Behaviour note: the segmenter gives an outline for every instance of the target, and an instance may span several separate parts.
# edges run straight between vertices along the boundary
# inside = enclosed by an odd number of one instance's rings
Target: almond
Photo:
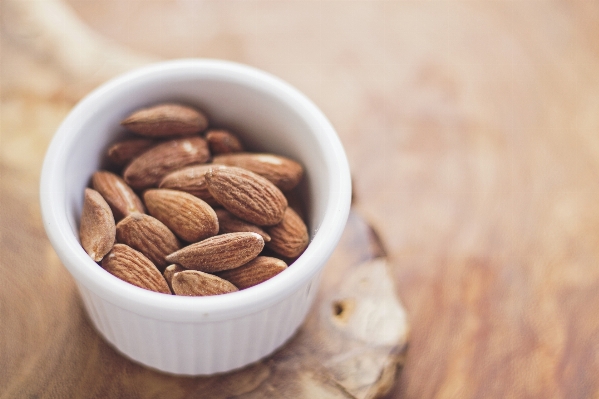
[[[303,175],[303,167],[298,163],[286,157],[264,153],[236,153],[230,154],[216,155],[212,162],[225,165],[240,167],[251,171],[267,179],[284,191],[292,190],[301,180]]]
[[[180,191],[165,189],[149,189],[144,194],[144,200],[150,214],[162,222],[181,239],[188,242],[196,242],[211,236],[218,234],[219,227],[217,217],[213,209],[204,201],[190,194]]]
[[[159,184],[159,188],[164,188],[182,191],[189,193],[203,200],[213,206],[219,205],[208,190],[205,177],[205,173],[211,168],[216,165],[210,164],[202,164],[200,165],[195,165],[183,168],[168,174],[163,178]]]
[[[208,142],[210,150],[212,154],[222,154],[229,153],[240,152],[244,150],[243,146],[241,142],[236,135],[226,130],[218,130],[210,130],[206,133],[205,137]]]
[[[145,213],[145,207],[139,198],[131,188],[126,183],[122,178],[110,172],[104,171],[97,171],[92,177],[92,182],[93,188],[99,192],[104,198],[110,207],[116,220],[117,221],[134,212]]]
[[[108,160],[115,166],[121,168],[128,164],[132,160],[156,144],[156,141],[149,139],[127,139],[114,144],[108,149],[107,154]]]
[[[299,256],[295,257],[287,257],[280,254],[265,246],[264,250],[261,252],[260,256],[265,256],[272,257],[283,260],[286,264],[291,265],[299,258]]]
[[[274,225],[281,221],[287,205],[287,200],[281,191],[272,183],[268,180],[250,171],[236,167],[220,167],[211,169],[205,174],[208,189],[215,199],[230,212],[241,219],[260,226]]]
[[[165,256],[181,248],[179,241],[167,226],[154,217],[139,213],[133,213],[119,222],[116,227],[116,233],[117,241],[127,245],[140,252],[154,263],[159,270],[164,270],[169,263],[165,261]]]
[[[271,240],[270,236],[261,228],[257,226],[244,221],[236,217],[229,212],[224,209],[215,209],[216,214],[219,222],[219,234],[238,232],[254,232],[258,234],[267,242]]]
[[[256,257],[260,253],[264,246],[264,241],[259,234],[251,232],[242,232],[238,233],[231,233],[215,236],[183,248],[167,256],[166,260],[172,263],[176,263],[188,269],[193,269],[208,272],[215,272],[234,268],[243,265]]]
[[[272,240],[268,244],[268,248],[283,256],[291,258],[299,256],[305,249],[309,242],[309,235],[305,223],[292,208],[287,208],[283,220],[278,224],[266,229]]]
[[[273,257],[260,256],[247,263],[239,267],[221,272],[216,275],[234,284],[239,289],[245,289],[254,286],[271,278],[278,274],[287,268],[287,264],[282,260]]]
[[[231,283],[223,279],[213,275],[193,270],[188,270],[175,273],[172,279],[173,292],[177,295],[192,296],[202,296],[219,295],[237,291],[239,290]]]
[[[123,173],[125,181],[134,189],[140,190],[156,186],[165,175],[173,171],[189,165],[204,163],[210,159],[210,154],[206,141],[200,137],[185,138],[170,140],[155,146],[143,153],[132,161],[125,169]]]
[[[172,279],[175,273],[188,270],[184,268],[177,264],[173,264],[168,266],[164,269],[163,275],[167,283],[171,290],[172,292]]]
[[[141,253],[124,244],[115,244],[112,249],[102,261],[102,267],[110,273],[122,280],[141,288],[153,291],[167,294],[171,293],[166,281],[159,271],[152,262]]]
[[[86,188],[84,194],[84,200],[80,223],[80,238],[82,246],[94,261],[99,262],[111,249],[115,240],[116,231],[114,218],[111,209],[100,193],[92,189]]]
[[[205,115],[198,110],[191,107],[178,104],[162,104],[138,110],[121,122],[121,125],[138,134],[149,137],[164,137],[181,136],[194,134],[205,130],[208,125],[208,121]]]

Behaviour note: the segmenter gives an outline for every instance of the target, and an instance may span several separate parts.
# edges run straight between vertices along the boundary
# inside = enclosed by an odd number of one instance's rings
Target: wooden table
[[[2,229],[21,232],[18,240],[3,232],[1,265],[4,285],[13,285],[10,298],[2,297],[0,314],[33,318],[45,328],[23,331],[21,344],[9,348],[15,360],[27,345],[74,327],[45,317],[43,295],[52,295],[59,312],[81,312],[69,295],[72,283],[61,265],[27,273],[28,279],[15,280],[13,270],[31,270],[4,252],[6,247],[23,254],[36,250],[34,262],[47,262],[56,256],[50,250],[39,252],[44,236],[40,229],[36,187],[43,153],[53,131],[75,101],[99,83],[120,72],[155,59],[192,56],[222,58],[246,63],[270,71],[296,86],[316,102],[334,124],[346,148],[354,176],[356,212],[374,227],[386,248],[397,291],[407,310],[410,324],[410,344],[404,367],[390,396],[398,398],[554,398],[583,398],[599,396],[599,155],[599,3],[586,1],[565,3],[513,2],[220,2],[216,1],[96,2],[69,0],[70,10],[52,1],[38,3],[37,11],[8,2],[3,3],[1,179]],[[41,295],[35,300],[18,294],[27,290],[15,284],[32,284]],[[13,370],[24,371],[45,363],[28,357]],[[71,23],[70,9],[85,23]],[[17,325],[16,320],[2,318],[2,325]],[[134,385],[137,375],[132,373],[127,381]],[[79,35],[63,34],[74,29]]]

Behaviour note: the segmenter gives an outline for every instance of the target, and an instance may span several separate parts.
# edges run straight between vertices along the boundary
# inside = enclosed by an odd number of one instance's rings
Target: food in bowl
[[[79,233],[82,246],[94,261],[99,262],[104,269],[122,280],[141,288],[166,294],[193,296],[221,295],[258,285],[283,271],[306,249],[309,242],[308,228],[300,213],[289,206],[288,196],[299,184],[305,172],[297,161],[275,154],[245,152],[243,142],[233,132],[223,129],[208,129],[209,121],[205,114],[196,108],[176,103],[164,103],[136,110],[120,123],[134,136],[114,143],[107,152],[108,170],[95,171],[91,179],[91,188],[85,189]]]
[[[284,81],[268,73],[249,66],[220,60],[186,59],[156,63],[128,72],[101,85],[79,102],[60,125],[46,153],[40,181],[40,201],[44,225],[52,246],[77,286],[83,306],[92,324],[101,336],[120,353],[136,362],[160,371],[180,375],[208,375],[240,368],[267,356],[290,339],[304,320],[317,295],[320,275],[341,236],[350,209],[351,183],[349,168],[343,147],[333,127],[319,108],[303,94]],[[309,227],[310,243],[303,253],[283,272],[255,286],[224,295],[194,296],[168,295],[140,288],[116,278],[95,263],[80,245],[79,228],[83,205],[83,193],[95,172],[105,168],[103,161],[108,151],[122,170],[131,154],[143,152],[155,144],[154,140],[136,136],[125,137],[119,123],[136,110],[164,102],[186,104],[205,111],[213,126],[230,128],[248,149],[282,155],[301,163],[305,173],[296,192],[303,207],[301,215]],[[296,210],[294,196],[288,196],[288,203]],[[178,270],[168,265],[164,274]]]

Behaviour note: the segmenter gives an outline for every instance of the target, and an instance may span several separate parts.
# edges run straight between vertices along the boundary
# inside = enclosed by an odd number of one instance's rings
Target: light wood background
[[[3,4],[1,76],[2,98],[1,140],[2,184],[22,192],[2,192],[0,206],[18,210],[4,215],[1,223],[31,230],[30,240],[11,241],[10,235],[3,235],[4,244],[26,249],[44,236],[32,223],[39,224],[36,185],[44,149],[57,125],[79,97],[112,75],[149,60],[184,57],[214,57],[243,62],[276,74],[302,90],[320,106],[336,128],[347,151],[354,178],[357,209],[376,229],[387,249],[398,294],[406,307],[412,331],[405,366],[393,391],[393,398],[599,398],[599,3],[591,1],[555,2],[529,1],[486,2],[312,1],[95,1],[71,0],[67,2],[89,31],[84,35],[65,39],[58,35],[45,35],[36,30],[38,14]],[[67,273],[58,265],[41,275],[31,272],[31,283],[40,289],[59,289]],[[12,284],[10,269],[24,266],[2,255],[2,284]],[[59,11],[44,29],[51,31],[65,21]],[[58,302],[65,312],[74,311],[70,302]],[[102,44],[90,49],[84,45],[91,38]],[[55,256],[50,252],[35,255],[41,259]],[[100,59],[94,51],[110,55]]]

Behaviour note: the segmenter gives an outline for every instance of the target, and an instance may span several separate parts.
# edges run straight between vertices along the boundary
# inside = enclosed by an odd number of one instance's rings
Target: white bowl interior
[[[343,149],[333,129],[327,120],[309,100],[285,83],[260,71],[226,62],[189,60],[165,63],[134,72],[107,83],[85,98],[71,113],[60,127],[46,157],[42,177],[41,202],[47,232],[60,257],[76,279],[107,299],[126,307],[122,300],[130,300],[150,312],[148,306],[159,305],[164,309],[178,307],[180,312],[192,311],[201,305],[205,314],[235,307],[234,301],[272,302],[287,289],[300,284],[318,271],[333,250],[343,229],[349,208],[350,190],[349,170]],[[299,161],[305,168],[305,178],[302,184],[312,242],[302,257],[284,273],[258,286],[236,293],[217,297],[195,298],[170,297],[139,289],[108,275],[88,257],[78,243],[78,224],[84,189],[89,183],[91,175],[100,168],[106,150],[123,132],[118,123],[134,109],[166,101],[175,101],[195,106],[206,112],[212,125],[233,129],[251,149],[280,154]],[[317,234],[322,227],[326,227],[326,232]]]
[[[207,113],[212,126],[231,128],[251,150],[269,152],[290,157],[301,162],[307,171],[301,189],[306,205],[312,237],[316,231],[324,216],[331,176],[326,173],[325,149],[318,145],[315,135],[307,134],[312,128],[309,123],[286,104],[257,88],[226,80],[201,80],[189,81],[174,77],[165,77],[135,90],[117,93],[112,104],[106,104],[105,108],[98,108],[95,114],[80,120],[80,130],[85,133],[73,138],[70,149],[65,147],[65,153],[70,154],[66,164],[64,189],[67,194],[69,223],[74,234],[78,235],[78,221],[82,206],[82,195],[84,188],[88,186],[92,174],[99,169],[107,149],[124,130],[118,125],[132,110],[166,101],[182,103],[197,107]]]

